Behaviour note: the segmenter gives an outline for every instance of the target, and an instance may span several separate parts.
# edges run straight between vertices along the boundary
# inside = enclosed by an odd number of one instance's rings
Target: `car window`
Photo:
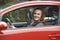
[[[18,9],[10,12],[6,14],[5,14],[3,18],[5,18],[3,19],[4,21],[6,17],[7,18],[9,18],[10,19],[12,23],[19,22],[26,22],[26,15],[28,11],[26,8],[21,8],[23,9]]]
[[[6,20],[7,17],[15,27],[22,27],[35,26],[40,26],[38,27],[42,26],[46,26],[44,25],[48,26],[53,25],[58,25],[59,13],[59,6],[51,5],[34,5],[36,6],[31,6],[20,8],[17,9],[9,12],[3,15],[2,21],[8,22]],[[37,9],[37,10],[36,11],[36,9]],[[40,14],[39,15],[39,13],[40,13]],[[39,16],[36,16],[37,15]]]

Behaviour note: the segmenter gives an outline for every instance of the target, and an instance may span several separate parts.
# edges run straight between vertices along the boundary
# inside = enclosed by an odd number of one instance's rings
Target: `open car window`
[[[40,27],[40,24],[41,26],[45,26],[45,25],[41,25],[45,23],[45,24],[48,24],[46,26],[49,26],[52,25],[53,27],[54,25],[58,25],[58,20],[59,20],[59,6],[55,6],[55,5],[35,5],[35,6],[23,7],[23,8],[21,8],[11,11],[3,15],[3,18],[2,19],[3,21],[8,22],[6,21],[6,18],[9,18],[9,19],[13,25],[18,28],[18,27],[28,27],[28,26],[32,26],[31,24],[33,23],[33,26],[36,26],[37,24]],[[43,12],[45,16],[44,16],[44,18],[42,17],[44,21],[44,22],[38,22],[36,21],[37,23],[34,23],[32,21],[33,16],[32,16],[33,11],[35,8],[40,8],[43,9]],[[46,22],[46,23],[45,22]]]

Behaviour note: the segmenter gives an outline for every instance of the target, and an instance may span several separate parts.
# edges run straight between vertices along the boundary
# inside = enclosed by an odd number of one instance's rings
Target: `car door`
[[[0,33],[0,40],[60,40],[60,25],[59,27],[60,23],[59,20],[60,20],[59,16],[60,17],[59,13],[60,15],[59,11],[60,9],[59,5],[60,3],[58,2],[53,2],[55,1],[50,2],[46,1],[48,2],[42,1],[31,1],[29,2],[25,2],[16,4],[6,8],[0,11],[0,15],[2,19],[1,18],[1,22],[2,20],[6,22],[6,20],[4,19],[9,18],[11,22],[16,28],[17,29],[13,29],[9,27],[9,24],[8,27],[6,30],[1,30]],[[45,16],[44,20],[48,22],[48,25],[46,26],[41,26],[37,27],[39,26],[35,27],[33,26],[29,26],[32,14],[34,8],[37,8],[35,7],[39,7],[43,9],[46,16]],[[34,4],[32,3],[34,2]],[[48,4],[47,5],[47,3],[48,3]]]

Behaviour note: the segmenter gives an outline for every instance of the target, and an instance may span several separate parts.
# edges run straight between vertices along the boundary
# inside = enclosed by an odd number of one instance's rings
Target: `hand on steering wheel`
[[[14,29],[16,28],[11,22],[9,18],[6,18],[6,22],[10,25],[8,26]]]

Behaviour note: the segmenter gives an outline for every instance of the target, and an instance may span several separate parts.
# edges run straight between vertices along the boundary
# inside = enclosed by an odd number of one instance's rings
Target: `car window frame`
[[[3,17],[4,13],[2,14],[2,12],[4,11],[4,9],[3,10],[1,10],[1,15],[0,16],[2,15]],[[9,12],[13,10],[9,10]],[[7,9],[9,9],[9,7]],[[22,8],[21,6],[20,8]],[[10,7],[12,7],[10,6]],[[38,4],[39,5],[39,4]],[[15,9],[14,10],[15,10]],[[6,11],[6,10],[5,10]],[[6,13],[7,13],[7,12]]]

